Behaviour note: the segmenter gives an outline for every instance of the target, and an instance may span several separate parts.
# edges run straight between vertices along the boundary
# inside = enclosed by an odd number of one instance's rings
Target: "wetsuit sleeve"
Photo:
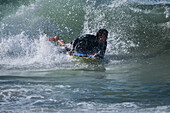
[[[77,38],[71,42],[72,46],[71,48],[74,52],[76,46],[79,41],[79,38]]]
[[[105,43],[102,43],[98,45],[98,51],[97,55],[101,58],[103,59],[104,57],[107,45],[107,43],[103,44]]]

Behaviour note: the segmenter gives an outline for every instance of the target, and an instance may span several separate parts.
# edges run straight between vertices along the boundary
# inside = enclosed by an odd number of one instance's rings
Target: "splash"
[[[44,66],[45,67],[51,67],[56,66],[57,68],[57,65],[70,62],[69,57],[68,57],[65,55],[60,53],[59,49],[56,47],[51,43],[47,41],[47,39],[46,35],[41,35],[40,34],[39,39],[30,39],[26,36],[25,36],[23,32],[20,35],[12,36],[11,37],[7,39],[3,39],[1,43],[0,42],[0,47],[1,59],[0,64],[2,64],[6,66],[10,66],[8,68],[14,67],[23,68],[31,66],[29,67],[33,68],[39,68]]]
[[[100,28],[104,28],[109,31],[108,44],[106,55],[106,59],[108,55],[113,61],[117,57],[125,58],[130,56],[132,57],[153,56],[169,49],[169,19],[170,17],[168,1],[163,4],[160,2],[156,2],[157,4],[150,2],[146,2],[147,4],[142,3],[138,1],[136,2],[132,0],[122,0],[124,1],[112,0],[107,1],[99,0],[101,1],[94,0],[90,1],[88,0],[84,1],[78,0],[73,1],[61,0],[56,1],[54,0],[47,1],[43,0],[39,0],[26,5],[22,3],[15,12],[1,16],[0,26],[0,52],[1,64],[24,65],[35,65],[33,64],[42,65],[48,65],[48,64],[52,66],[66,63],[71,61],[65,57],[59,54],[57,49],[54,45],[50,43],[45,40],[47,37],[54,36],[57,34],[66,42],[70,42],[75,38],[81,35],[86,33],[95,34]],[[56,67],[59,68],[61,65]]]

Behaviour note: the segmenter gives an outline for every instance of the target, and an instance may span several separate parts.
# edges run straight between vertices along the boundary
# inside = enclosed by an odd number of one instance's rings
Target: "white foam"
[[[0,50],[1,56],[0,56],[2,60],[1,59],[0,64],[4,64],[4,66],[8,66],[8,68],[17,67],[28,67],[28,68],[33,66],[34,67],[39,67],[43,66],[47,67],[60,65],[71,62],[71,61],[70,57],[67,57],[67,55],[63,54],[60,53],[58,48],[55,45],[48,41],[46,35],[39,35],[39,39],[29,39],[23,32],[20,34],[15,36],[11,36],[10,38],[5,39],[4,38],[0,44]],[[57,67],[60,68],[60,66]]]
[[[126,0],[120,0],[122,1],[118,0],[116,0],[112,1],[112,3],[107,7],[111,8],[114,8],[119,7],[123,5],[128,1]]]
[[[111,113],[167,113],[170,106],[160,106],[152,108],[144,108],[140,107],[134,103],[132,102],[128,102],[112,104],[103,104],[91,102],[79,102],[81,103],[77,103],[77,108],[75,109],[69,110],[71,109],[67,110],[59,110],[62,112],[84,112],[93,113],[100,112],[104,113],[102,112]]]

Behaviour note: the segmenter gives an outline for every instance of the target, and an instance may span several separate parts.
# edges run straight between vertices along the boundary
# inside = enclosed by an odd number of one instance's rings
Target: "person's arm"
[[[104,45],[104,43],[99,44],[98,49],[98,53],[94,54],[93,57],[95,58],[99,58],[103,59],[104,57],[107,45],[107,41]]]
[[[104,55],[99,54],[95,54],[91,57],[95,58],[99,58],[103,59],[104,57]]]
[[[73,54],[76,44],[78,43],[79,39],[80,38],[77,38],[71,42],[72,47],[71,48],[69,52],[68,50],[68,54],[71,55],[72,52]]]
[[[48,40],[51,41],[56,41],[62,46],[66,45],[65,44],[65,43],[61,41],[57,35],[54,37],[49,37]]]

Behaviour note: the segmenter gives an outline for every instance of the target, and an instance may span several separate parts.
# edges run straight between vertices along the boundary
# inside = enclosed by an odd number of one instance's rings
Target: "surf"
[[[79,2],[79,0],[73,1],[62,0],[56,1],[55,0],[47,1],[42,0],[36,1],[30,1],[25,2],[14,1],[9,3],[5,2],[1,3],[1,8],[8,6],[6,10],[1,10],[0,25],[0,44],[1,48],[0,51],[1,55],[0,56],[2,64],[4,63],[4,58],[6,65],[16,61],[23,62],[23,64],[33,64],[39,62],[37,63],[44,64],[44,59],[48,58],[46,61],[52,65],[59,61],[63,63],[70,60],[62,60],[63,57],[59,58],[59,54],[54,45],[45,42],[46,37],[54,36],[57,34],[66,42],[70,42],[75,38],[86,33],[95,34],[98,29],[102,28],[106,28],[109,32],[108,45],[106,53],[106,59],[110,59],[110,63],[113,60],[125,60],[133,58],[138,58],[138,59],[154,57],[161,54],[166,54],[167,51],[169,51],[169,17],[170,19],[169,2],[167,1],[156,2],[126,0],[122,1],[113,0],[107,1],[87,1],[89,0]],[[29,63],[24,62],[18,59],[28,59]],[[53,53],[49,48],[55,48]],[[48,59],[52,59],[53,57],[55,62]],[[14,9],[16,10],[11,11],[10,8]],[[12,58],[15,61],[11,61]],[[18,3],[18,5],[13,5]]]

